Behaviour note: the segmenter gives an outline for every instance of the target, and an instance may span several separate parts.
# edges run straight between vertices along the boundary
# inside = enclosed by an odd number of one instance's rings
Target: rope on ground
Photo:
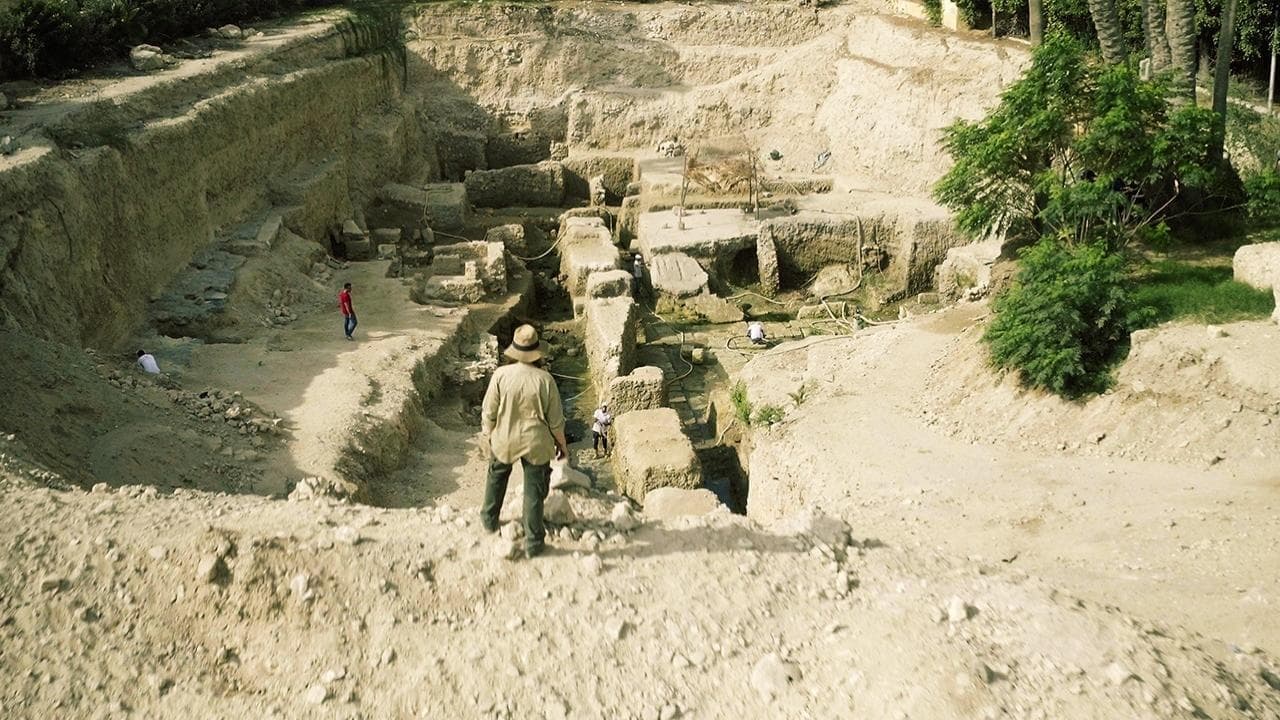
[[[467,242],[473,242],[472,238],[468,238],[461,236],[455,235],[438,230],[434,230],[432,234],[442,236],[448,238],[459,240]]]
[[[670,385],[673,384],[683,379],[691,374],[694,369],[694,364],[683,357],[684,337],[684,332],[680,330],[680,344],[677,349],[677,355],[680,359],[688,364],[689,368],[685,373],[673,379],[666,384]]]
[[[528,262],[529,261],[533,261],[541,259],[551,254],[556,248],[557,248],[564,236],[559,236],[546,251],[536,256],[530,257],[525,257],[512,254],[516,259]]]
[[[777,305],[786,307],[787,303],[778,301],[753,291],[747,291],[725,298],[725,300],[730,301],[742,298],[748,296],[754,296],[763,299],[767,302]]]
[[[575,376],[570,376],[548,371],[552,376],[559,378],[573,380],[582,381],[586,382],[586,378]]]

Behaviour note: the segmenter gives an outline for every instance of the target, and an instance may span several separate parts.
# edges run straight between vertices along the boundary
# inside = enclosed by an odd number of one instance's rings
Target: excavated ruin
[[[17,151],[0,157],[0,375],[9,393],[1,425],[0,712],[4,717],[966,717],[1245,717],[1280,717],[1275,646],[1230,648],[1190,631],[1071,594],[969,552],[959,561],[916,539],[887,544],[860,529],[848,447],[835,468],[824,460],[834,406],[893,375],[896,320],[985,294],[1000,243],[969,244],[927,193],[946,165],[938,133],[957,117],[978,118],[1027,62],[1023,46],[937,30],[864,4],[427,3],[405,11],[404,54],[360,47],[331,14],[279,22],[229,49],[161,71],[26,91],[0,120]],[[479,400],[516,325],[538,325],[569,416],[570,460],[553,468],[551,556],[513,564],[519,523],[483,538],[474,523],[487,458],[479,434]],[[610,455],[591,449],[590,414],[603,403],[616,415]],[[343,339],[334,296],[350,282],[359,319],[354,341]],[[766,353],[744,340],[745,321],[768,323],[771,343],[796,340]],[[132,362],[138,347],[155,355],[164,373],[144,375]],[[947,402],[988,412],[993,399],[967,395]],[[518,471],[503,519],[520,512]]]

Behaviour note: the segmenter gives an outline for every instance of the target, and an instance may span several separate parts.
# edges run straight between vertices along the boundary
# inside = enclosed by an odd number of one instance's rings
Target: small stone
[[[666,705],[661,710],[659,716],[660,720],[673,720],[681,715],[678,707],[673,705]]]
[[[606,638],[613,641],[619,640],[623,638],[628,628],[628,623],[620,618],[612,617],[605,621],[604,626],[604,633]]]
[[[582,558],[582,564],[584,568],[589,574],[598,575],[602,573],[604,569],[604,564],[602,559],[596,554],[590,554]]]
[[[780,656],[775,653],[771,653],[761,658],[753,668],[750,679],[752,687],[766,700],[771,700],[783,693],[791,683],[799,678],[799,671],[792,665],[782,660]]]
[[[680,670],[687,669],[691,664],[689,660],[679,653],[675,653],[672,657],[672,665],[675,669]]]
[[[387,648],[382,654],[379,661],[381,665],[385,666],[394,662],[397,656],[395,650],[391,648]]]
[[[1107,680],[1113,685],[1119,686],[1123,684],[1134,677],[1133,673],[1126,667],[1118,662],[1113,662],[1105,668],[1104,673]]]
[[[201,581],[207,583],[215,583],[227,572],[227,568],[221,557],[215,554],[203,556],[197,567],[197,578]]]
[[[611,522],[620,532],[627,532],[633,530],[638,526],[638,522],[631,509],[630,504],[624,501],[614,505],[611,514]]]
[[[314,684],[307,689],[304,694],[304,701],[309,704],[314,705],[320,705],[330,698],[330,693],[327,687],[322,684]]]
[[[1107,437],[1107,433],[1102,431],[1098,431],[1092,433],[1087,436],[1089,442],[1095,445],[1099,444]]]
[[[64,578],[52,575],[46,575],[41,577],[38,583],[41,592],[46,592],[55,591],[61,589],[66,582]]]
[[[519,547],[517,542],[513,539],[508,539],[501,537],[497,537],[494,541],[491,547],[491,553],[494,558],[502,560],[509,560],[515,558],[519,553]]]
[[[544,503],[543,514],[545,521],[557,525],[570,525],[576,520],[576,516],[567,496],[562,492],[551,492]]]
[[[946,608],[946,613],[948,621],[952,623],[956,623],[966,621],[972,616],[973,608],[959,597],[953,596],[948,602]]]
[[[148,552],[149,556],[154,560],[159,561],[164,559],[167,555],[167,550],[162,546],[157,545],[150,548]]]
[[[1220,338],[1224,338],[1228,336],[1228,332],[1220,326],[1212,325],[1206,326],[1206,335],[1211,339]]]
[[[499,534],[502,539],[510,541],[514,541],[520,538],[522,534],[522,528],[520,524],[516,522],[511,522],[504,525],[500,528]]]
[[[310,600],[314,597],[314,593],[310,587],[310,576],[305,573],[300,573],[293,576],[290,582],[290,588],[297,602],[306,602]]]
[[[101,494],[110,493],[111,489],[109,485],[105,483],[100,482],[93,485],[91,491],[92,493],[97,494]]]
[[[357,530],[353,527],[344,525],[339,527],[334,530],[334,539],[338,542],[352,546],[359,544],[363,538]]]
[[[346,677],[346,673],[344,668],[339,667],[334,669],[326,670],[321,677],[322,682],[327,684]]]

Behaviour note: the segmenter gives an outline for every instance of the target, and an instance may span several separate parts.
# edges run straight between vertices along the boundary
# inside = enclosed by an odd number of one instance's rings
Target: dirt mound
[[[1280,422],[1280,362],[1273,350],[1280,332],[1273,323],[1243,322],[1220,327],[1169,325],[1133,334],[1131,355],[1117,370],[1115,385],[1103,395],[1079,402],[1066,401],[1046,393],[1022,389],[1014,376],[991,371],[980,338],[984,324],[962,333],[933,365],[918,405],[929,423],[968,441],[1012,443],[1089,454],[1177,462],[1251,466],[1280,460],[1280,436],[1274,423]]]
[[[6,388],[5,412],[0,415],[0,432],[13,434],[27,458],[63,476],[68,482],[85,487],[101,482],[113,486],[146,483],[162,488],[199,488],[212,491],[280,492],[284,489],[267,481],[258,462],[279,443],[281,429],[271,416],[260,411],[231,390],[217,388],[183,389],[166,377],[148,376],[132,362],[132,354],[110,355],[78,350],[15,333],[0,331],[0,344],[6,348],[6,361],[0,365],[0,381]],[[157,351],[163,370],[172,355]]]
[[[261,501],[181,491],[168,498],[136,487],[113,493],[51,492],[5,474],[0,539],[11,550],[0,559],[3,713],[12,718],[133,714],[149,717],[837,717],[855,711],[869,717],[1181,717],[1198,711],[1217,717],[1263,717],[1280,712],[1274,659],[1251,649],[1230,652],[1173,627],[1143,622],[1058,592],[1014,573],[893,549],[849,534],[843,523],[809,516],[784,532],[725,515],[622,531],[611,528],[607,503],[576,496],[576,527],[559,531],[552,555],[529,563],[498,559],[471,519],[475,508],[385,511],[359,506]],[[59,523],[34,529],[21,519],[54,514]]]

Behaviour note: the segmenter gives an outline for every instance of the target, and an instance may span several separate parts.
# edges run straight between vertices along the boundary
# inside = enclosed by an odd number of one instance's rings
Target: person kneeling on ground
[[[141,367],[143,371],[149,374],[160,374],[160,370],[157,362],[153,355],[141,349],[137,351],[137,358],[136,363]]]
[[[482,430],[488,440],[490,459],[480,523],[490,533],[498,531],[502,506],[513,466],[517,459],[521,461],[524,480],[524,498],[523,517],[527,558],[535,557],[543,551],[545,538],[543,505],[550,488],[550,460],[567,458],[567,444],[564,433],[565,422],[560,395],[551,374],[536,365],[543,357],[537,332],[531,325],[522,325],[516,329],[511,345],[503,353],[516,362],[499,368],[491,378],[482,403]]]
[[[593,438],[593,449],[598,459],[600,456],[601,447],[603,446],[604,455],[608,457],[609,451],[608,431],[612,423],[612,415],[609,413],[607,405],[601,405],[594,413],[593,417],[594,421],[592,428]]]
[[[763,325],[758,321],[751,321],[748,325],[747,332],[747,336],[753,345],[766,345],[766,337]]]

